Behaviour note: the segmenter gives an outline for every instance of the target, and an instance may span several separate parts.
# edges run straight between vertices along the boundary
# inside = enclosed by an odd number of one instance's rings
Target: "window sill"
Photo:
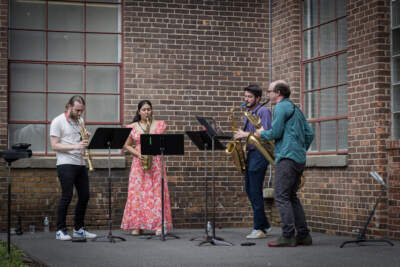
[[[319,155],[317,156],[307,156],[306,168],[307,167],[347,167],[348,161],[348,155]]]
[[[32,158],[24,159],[20,159],[12,163],[12,168],[28,168],[49,169],[56,169],[56,157],[51,157],[37,156]],[[110,168],[126,168],[126,161],[125,157],[121,156],[112,156],[110,162]],[[93,164],[95,169],[108,169],[108,157],[95,157],[91,160],[93,160]]]

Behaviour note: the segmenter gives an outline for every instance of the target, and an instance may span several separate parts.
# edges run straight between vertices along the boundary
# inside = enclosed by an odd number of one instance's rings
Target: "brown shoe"
[[[136,236],[142,235],[143,234],[142,229],[134,229],[133,231],[132,229],[131,235]]]
[[[296,239],[294,237],[288,238],[286,238],[282,236],[277,240],[275,241],[268,242],[268,246],[271,247],[296,247]]]

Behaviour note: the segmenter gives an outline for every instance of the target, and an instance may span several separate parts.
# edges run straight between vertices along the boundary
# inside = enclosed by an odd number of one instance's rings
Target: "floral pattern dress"
[[[121,226],[121,228],[126,230],[137,229],[156,230],[161,228],[161,156],[152,156],[152,165],[151,169],[147,171],[143,171],[141,162],[137,157],[133,157],[129,178],[128,195]],[[168,190],[166,173],[164,164],[164,224],[168,230],[173,230],[169,195]],[[131,126],[126,126],[132,128],[130,135],[134,142],[134,146],[136,150],[141,151],[140,142],[140,133]],[[161,134],[166,130],[167,126],[164,121],[158,121],[153,134]]]

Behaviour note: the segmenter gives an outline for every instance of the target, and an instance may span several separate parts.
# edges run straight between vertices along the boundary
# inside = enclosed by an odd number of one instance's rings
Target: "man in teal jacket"
[[[261,129],[257,130],[257,135],[266,140],[275,140],[274,155],[275,153],[275,176],[274,183],[275,201],[279,210],[282,224],[282,235],[278,240],[267,243],[271,247],[278,247],[302,245],[312,245],[312,240],[307,225],[303,208],[300,201],[297,196],[298,191],[306,161],[306,153],[313,139],[314,134],[302,112],[289,98],[291,93],[289,85],[284,80],[278,80],[271,83],[269,87],[268,92],[271,103],[276,104],[273,114],[272,127],[268,130]],[[297,230],[297,236],[294,235]]]

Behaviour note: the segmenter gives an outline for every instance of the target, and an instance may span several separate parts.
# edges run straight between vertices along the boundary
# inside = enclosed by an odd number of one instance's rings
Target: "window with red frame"
[[[301,61],[302,71],[302,97],[305,115],[311,124],[315,134],[315,138],[310,148],[310,152],[322,153],[343,153],[347,151],[347,68],[347,56],[346,52],[347,44],[346,10],[346,0],[301,0],[302,6],[302,57]]]
[[[84,115],[88,130],[93,133],[96,128],[121,125],[121,98],[120,77],[121,71],[122,35],[121,26],[122,22],[121,7],[121,0],[50,1],[46,0],[11,0],[9,7],[9,61],[9,144],[23,142],[32,144],[31,148],[35,154],[49,154],[54,153],[51,149],[48,132],[51,120],[65,111],[65,106],[70,97],[77,94],[82,95],[86,101],[86,111]]]

